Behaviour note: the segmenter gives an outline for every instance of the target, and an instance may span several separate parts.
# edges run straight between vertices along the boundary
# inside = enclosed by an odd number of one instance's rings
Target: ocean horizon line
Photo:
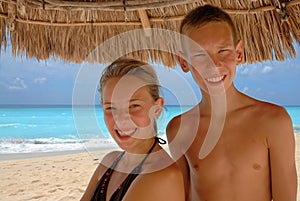
[[[17,107],[15,108],[22,107],[26,107],[30,108],[31,107],[35,108],[44,107],[101,107],[101,105],[100,104],[94,105],[81,105],[65,104],[0,104],[0,108],[11,107]],[[176,105],[171,104],[169,105],[164,105],[167,107],[172,106],[170,107],[174,106],[191,107],[195,105]]]
[[[82,105],[64,104],[0,104],[0,108],[7,107],[101,107],[101,105],[100,104],[90,105],[86,104],[88,105],[82,104]],[[185,105],[173,104],[164,105],[167,107],[170,106],[174,106],[191,107],[195,105]],[[280,105],[283,107],[300,107],[300,103],[299,105]]]

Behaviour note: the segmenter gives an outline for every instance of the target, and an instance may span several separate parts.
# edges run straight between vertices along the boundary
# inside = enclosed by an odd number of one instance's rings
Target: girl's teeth
[[[207,78],[207,81],[212,82],[219,82],[225,77],[223,76],[218,76],[220,77]]]
[[[132,135],[135,131],[135,130],[127,132],[122,132],[118,130],[118,134],[121,136],[127,136]]]

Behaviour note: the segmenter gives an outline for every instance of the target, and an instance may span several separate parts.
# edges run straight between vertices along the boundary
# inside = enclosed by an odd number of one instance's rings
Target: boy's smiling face
[[[236,71],[236,65],[240,64],[243,58],[242,45],[240,40],[236,45],[230,27],[226,22],[211,22],[194,29],[187,35],[190,40],[184,40],[186,41],[184,50],[186,59],[185,64],[181,65],[184,72],[190,71],[201,90],[212,95],[216,95],[221,93],[228,89],[232,84]]]

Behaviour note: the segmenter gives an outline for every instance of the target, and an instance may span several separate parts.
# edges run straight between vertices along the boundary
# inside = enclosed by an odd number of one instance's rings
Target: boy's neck
[[[246,100],[244,95],[241,93],[232,85],[229,89],[227,89],[226,93],[221,95],[211,96],[208,94],[202,91],[202,99],[199,105],[201,113],[201,114],[206,115],[211,115],[212,112],[217,115],[217,116],[222,114],[223,113],[229,113],[236,110],[244,106]]]

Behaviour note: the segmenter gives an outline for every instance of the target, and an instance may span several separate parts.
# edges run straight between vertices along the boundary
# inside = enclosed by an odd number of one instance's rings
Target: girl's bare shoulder
[[[183,178],[182,174],[177,165],[173,163],[167,167],[150,173],[143,174],[138,177],[134,183],[132,187],[134,186],[128,194],[128,200],[184,200],[184,185]]]

